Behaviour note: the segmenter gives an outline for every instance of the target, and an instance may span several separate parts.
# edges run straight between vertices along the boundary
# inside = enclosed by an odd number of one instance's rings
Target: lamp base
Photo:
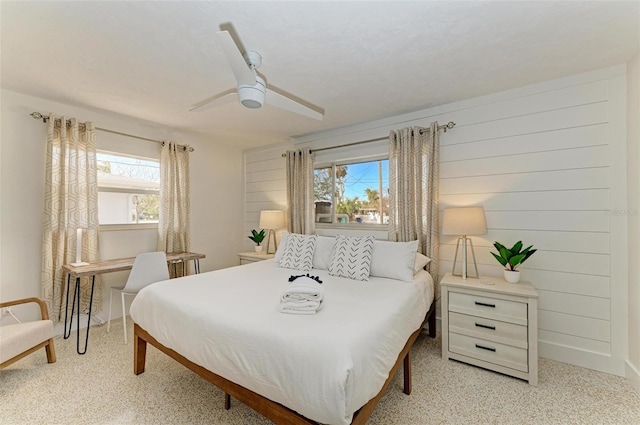
[[[455,276],[462,277],[463,279],[470,278],[479,278],[479,274],[476,262],[475,254],[472,241],[469,237],[464,236],[459,238],[458,237],[452,270],[452,275]],[[469,275],[467,272],[467,267],[466,244],[467,240],[469,242],[471,249],[472,256],[473,260],[473,264],[475,269],[475,276]],[[460,243],[462,241],[463,243],[463,249],[464,251],[462,257],[462,273],[456,273],[455,271]]]
[[[277,249],[277,242],[275,232],[273,229],[268,229],[266,253],[269,254],[275,253]],[[270,251],[271,243],[271,238],[273,235],[273,241],[274,247],[273,251]]]

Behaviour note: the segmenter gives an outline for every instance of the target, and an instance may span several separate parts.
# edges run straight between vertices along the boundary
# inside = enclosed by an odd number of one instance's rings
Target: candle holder
[[[75,267],[86,266],[90,264],[87,262],[83,262],[81,258],[82,252],[82,235],[83,229],[78,227],[77,231],[76,250],[76,261],[73,263],[71,263],[71,266]]]

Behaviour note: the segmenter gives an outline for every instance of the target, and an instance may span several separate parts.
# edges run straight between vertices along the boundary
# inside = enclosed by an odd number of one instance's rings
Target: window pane
[[[159,162],[140,158],[129,157],[103,153],[97,153],[98,187],[118,188],[159,190]]]
[[[314,169],[314,190],[315,212],[315,222],[322,223],[331,223],[332,194],[333,188],[332,167]]]
[[[341,176],[343,181],[340,185],[344,187],[342,198],[338,200],[337,211],[337,221],[342,222],[376,224],[388,224],[388,160],[380,160],[346,165],[344,175],[337,172],[337,182]]]
[[[123,224],[146,223],[157,223],[159,216],[158,194],[147,195],[126,193],[124,192],[98,192],[99,224]]]
[[[314,173],[314,181],[316,212],[316,223],[330,223],[333,205],[335,205],[335,222],[343,224],[351,223],[358,224],[388,224],[388,159],[359,163],[335,165],[335,176],[330,168],[316,169]],[[332,197],[332,190],[335,183],[335,190]]]
[[[154,223],[158,221],[159,162],[147,159],[123,156],[98,151],[97,157],[98,175],[98,197],[99,219],[100,224]]]

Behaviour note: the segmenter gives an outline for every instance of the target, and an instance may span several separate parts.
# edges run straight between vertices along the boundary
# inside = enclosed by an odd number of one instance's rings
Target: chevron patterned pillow
[[[317,236],[315,235],[289,234],[286,240],[286,246],[282,257],[279,262],[279,267],[294,269],[304,271],[308,271],[312,269],[314,252],[316,244]]]
[[[328,271],[330,275],[337,276],[363,281],[368,281],[372,257],[374,240],[374,236],[350,237],[338,235],[332,252]]]

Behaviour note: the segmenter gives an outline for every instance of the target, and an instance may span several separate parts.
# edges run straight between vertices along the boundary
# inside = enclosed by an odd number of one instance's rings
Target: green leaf
[[[508,261],[512,256],[512,253],[507,249],[503,247],[504,248],[500,249],[500,254],[504,259]]]
[[[537,251],[537,249],[533,249],[533,250],[528,251],[525,256],[521,263],[523,263],[532,255]]]
[[[525,254],[521,254],[513,256],[509,259],[509,263],[512,267],[513,268],[517,267],[525,256]]]
[[[496,254],[492,252],[491,253],[502,266],[506,267],[507,263],[507,260]]]
[[[502,250],[500,249],[505,249],[507,248],[503,246],[505,245],[503,245],[496,241],[495,243],[494,241],[494,246],[499,253]]]
[[[514,255],[518,254],[523,246],[522,241],[518,241],[511,249],[510,252]]]

